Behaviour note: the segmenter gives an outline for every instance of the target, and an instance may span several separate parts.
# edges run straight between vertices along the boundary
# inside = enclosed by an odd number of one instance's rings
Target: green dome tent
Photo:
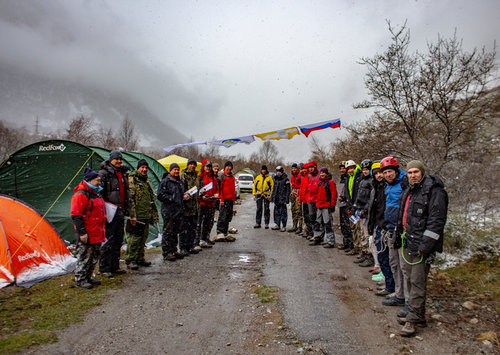
[[[71,242],[75,241],[73,224],[70,216],[71,199],[76,185],[82,180],[84,167],[89,167],[98,171],[102,161],[108,158],[85,146],[71,141],[61,140],[47,140],[28,145],[15,152],[0,164],[0,193],[15,197],[33,206],[44,215],[55,227],[63,239]]]

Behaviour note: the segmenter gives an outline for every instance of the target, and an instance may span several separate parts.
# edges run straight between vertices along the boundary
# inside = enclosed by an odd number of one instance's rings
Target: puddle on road
[[[246,254],[240,254],[239,257],[239,262],[248,263],[252,262],[251,257],[250,255]]]

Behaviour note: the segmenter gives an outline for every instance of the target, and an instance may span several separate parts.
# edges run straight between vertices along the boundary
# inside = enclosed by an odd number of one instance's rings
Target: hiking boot
[[[125,270],[121,269],[117,269],[112,272],[112,273],[117,275],[121,274],[125,274],[128,272]]]
[[[201,246],[197,245],[192,249],[198,252],[201,252],[202,250]]]
[[[374,263],[372,257],[368,256],[367,255],[364,259],[364,261],[358,264],[360,265],[357,266],[364,267],[370,267],[374,265]]]
[[[128,268],[132,270],[138,270],[139,268],[139,266],[135,263],[131,263],[127,265],[127,269]]]
[[[182,251],[180,252],[174,252],[173,255],[174,255],[176,259],[182,259],[186,256],[182,253]]]
[[[406,302],[404,306],[397,314],[397,317],[400,318],[405,318],[407,316],[409,309],[408,305]]]
[[[93,285],[87,282],[88,281],[83,281],[81,282],[75,282],[76,287],[84,289],[89,289],[93,288]]]
[[[217,242],[224,242],[226,241],[225,236],[223,233],[220,233],[216,235],[214,241]]]
[[[198,254],[199,252],[200,251],[193,249],[195,248],[193,248],[189,250],[189,253],[192,254]]]
[[[238,232],[239,231],[235,228],[233,227],[229,229],[228,232],[228,233],[233,234],[237,234]]]
[[[358,255],[358,253],[356,249],[350,249],[350,251],[348,252],[346,252],[346,254],[351,256]]]
[[[200,243],[200,247],[203,248],[212,248],[213,246],[212,244],[207,241],[203,240],[201,240]]]
[[[416,322],[412,322],[415,326],[423,328],[427,327],[427,322],[425,319]],[[409,323],[406,318],[407,317],[400,318],[402,317],[397,317],[397,320],[399,324],[404,325],[407,323]]]
[[[374,294],[378,295],[376,296],[385,296],[391,294],[392,292],[387,290],[387,289],[384,288],[383,290],[380,290]]]
[[[255,224],[253,228],[258,229],[256,228],[261,228],[261,225],[259,224]]]
[[[291,227],[293,228],[290,228],[286,231],[292,233],[296,231],[298,229],[295,227]]]
[[[176,253],[170,253],[166,255],[165,255],[163,259],[165,260],[163,261],[171,261],[173,262],[177,260],[177,258],[175,254]]]
[[[414,336],[416,333],[416,329],[415,324],[408,322],[407,321],[404,325],[404,326],[400,331],[399,333],[401,336],[408,337]]]
[[[298,229],[294,232],[296,233],[294,234],[301,235],[302,231],[301,229]]]
[[[323,248],[335,248],[335,244],[325,243],[327,244],[323,245]]]
[[[400,299],[395,296],[394,296],[390,298],[383,301],[382,300],[382,305],[387,306],[404,306],[405,302],[404,299]]]
[[[269,229],[269,224],[265,224],[265,229]]]
[[[151,262],[147,261],[142,261],[138,263],[139,266],[148,267],[149,267],[153,264]]]
[[[278,230],[281,228],[277,225],[275,225],[270,229],[274,230]]]
[[[284,227],[282,227],[280,231],[282,232],[286,232],[286,228]]]
[[[368,270],[368,271],[373,274],[377,274],[377,273],[381,272],[381,271],[380,267],[374,267]]]
[[[360,264],[360,263],[364,262],[365,258],[365,256],[363,255],[361,255],[357,257],[353,262],[354,263]]]
[[[93,278],[91,278],[86,281],[92,285],[101,285],[102,283],[101,281]]]
[[[321,239],[312,238],[309,244],[311,246],[320,245],[321,241]]]
[[[113,274],[110,272],[101,272],[101,276],[112,279],[113,278]]]
[[[225,237],[225,240],[228,242],[232,242],[236,241],[236,238],[234,236],[230,235],[229,235]]]
[[[373,274],[372,276],[372,280],[375,281],[385,281],[385,278],[382,272],[381,272],[377,274]]]
[[[337,247],[337,249],[341,250],[345,250],[346,248],[346,246],[342,244],[338,244]]]
[[[185,249],[182,249],[178,252],[184,256],[182,257],[188,257],[190,255],[189,251]]]

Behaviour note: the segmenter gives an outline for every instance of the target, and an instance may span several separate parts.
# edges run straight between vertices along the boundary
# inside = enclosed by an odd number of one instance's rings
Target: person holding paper
[[[186,256],[190,254],[196,254],[200,251],[194,249],[195,245],[194,246],[199,210],[198,188],[200,179],[196,171],[197,162],[193,159],[188,159],[187,168],[182,171],[180,178],[186,189],[186,194],[189,194],[189,199],[185,199],[184,204],[182,230],[180,237],[180,252]]]
[[[75,270],[75,285],[80,288],[89,289],[96,285],[100,285],[102,282],[93,278],[93,272],[100,256],[101,248],[101,244],[105,239],[105,229],[106,219],[104,201],[100,194],[102,187],[100,186],[101,180],[98,173],[87,167],[84,171],[84,180],[75,188],[71,203],[71,217],[75,226],[76,242],[77,262]]]
[[[235,184],[235,179],[232,173],[233,165],[231,161],[227,161],[224,165],[224,169],[221,175],[220,192],[220,212],[217,224],[217,235],[215,241],[225,241],[234,242],[237,238],[228,235],[228,228],[233,215],[233,206],[236,199]]]
[[[149,267],[152,263],[145,260],[144,249],[147,238],[149,234],[149,224],[153,224],[158,222],[158,212],[155,203],[155,195],[148,178],[149,165],[145,159],[138,160],[137,169],[129,175],[130,199],[131,208],[130,211],[130,219],[127,223],[126,232],[127,230],[127,254],[125,262],[130,269],[137,270],[141,266]]]
[[[125,217],[130,215],[130,201],[128,177],[128,167],[122,165],[123,163],[122,153],[117,150],[113,150],[110,154],[109,159],[101,163],[99,174],[101,178],[102,194],[104,201],[114,204],[117,208],[114,218],[110,222],[106,223],[106,240],[102,245],[100,261],[100,271],[103,276],[111,278],[115,274],[122,274],[127,272],[119,267],[120,252],[124,236],[124,225]]]
[[[184,254],[178,253],[177,248],[179,235],[181,232],[184,205],[183,200],[190,198],[185,192],[185,187],[180,178],[180,169],[178,163],[171,163],[169,173],[165,174],[157,190],[157,199],[162,202],[161,208],[161,212],[163,220],[162,249],[162,254],[165,261],[175,261],[184,257]]]
[[[194,244],[194,250],[201,250],[201,248],[211,248],[214,243],[210,241],[210,233],[213,227],[216,202],[219,196],[219,187],[217,177],[212,168],[212,163],[208,160],[203,160],[202,165],[202,171],[200,175],[199,197],[200,207],[200,211],[198,216],[197,231]]]

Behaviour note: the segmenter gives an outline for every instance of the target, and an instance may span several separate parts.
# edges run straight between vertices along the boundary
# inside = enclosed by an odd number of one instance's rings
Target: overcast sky
[[[368,97],[363,82],[364,68],[356,62],[363,56],[371,56],[385,49],[390,41],[386,19],[397,25],[408,21],[414,49],[423,49],[427,41],[435,41],[438,34],[449,38],[456,30],[466,49],[485,46],[490,50],[500,34],[500,0],[482,1],[443,0],[425,1],[236,1],[188,1],[108,0],[104,1],[50,0],[31,1],[0,0],[0,63],[7,63],[52,78],[74,81],[90,87],[95,86],[121,92],[148,106],[153,113],[195,140],[230,138],[336,118],[347,124],[366,117],[368,112],[352,110],[351,105]],[[283,152],[293,151],[289,159],[305,159],[308,155],[307,138],[301,137],[278,145]],[[314,132],[324,143],[337,139],[339,132]],[[227,152],[243,150],[232,148]]]

